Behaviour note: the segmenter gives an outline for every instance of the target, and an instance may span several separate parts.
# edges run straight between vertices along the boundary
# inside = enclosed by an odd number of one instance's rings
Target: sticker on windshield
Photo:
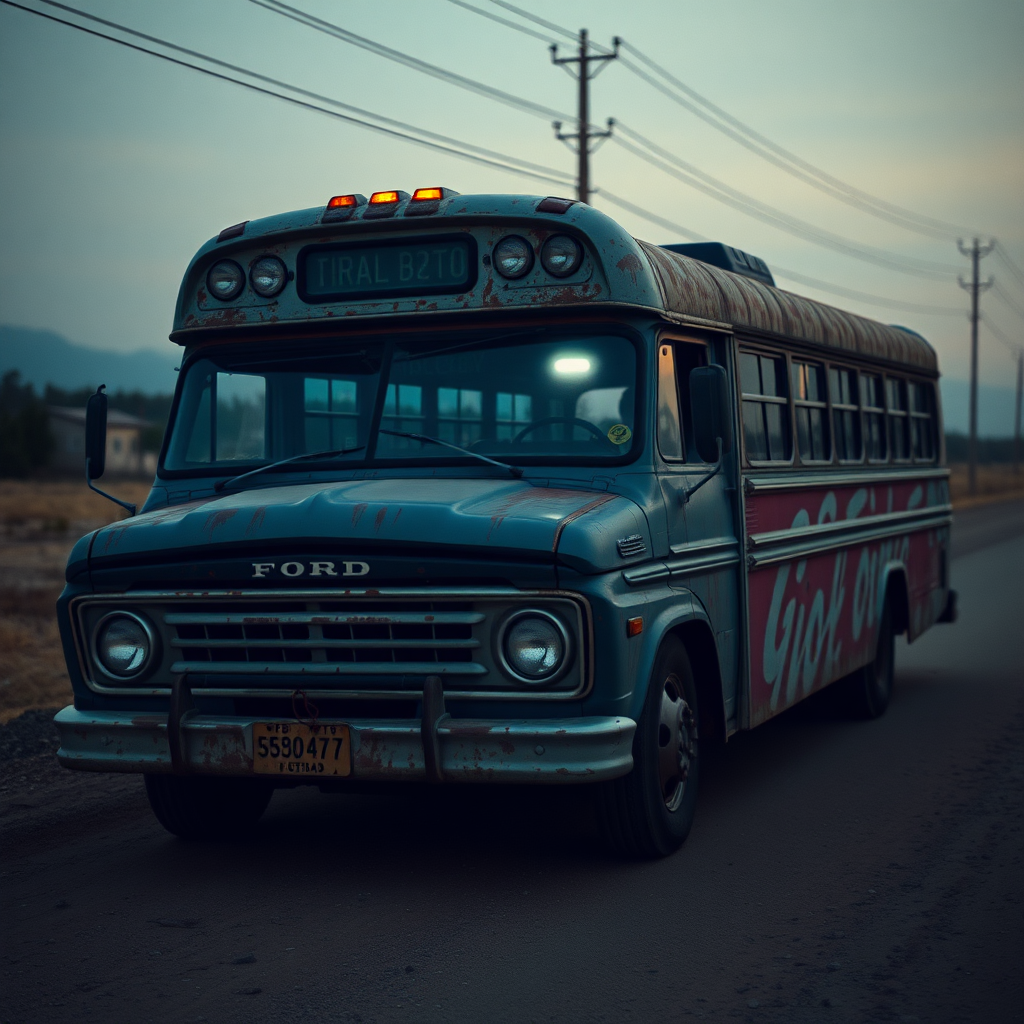
[[[626,424],[615,424],[608,430],[607,435],[608,439],[615,445],[621,445],[629,441],[632,435],[630,429]]]

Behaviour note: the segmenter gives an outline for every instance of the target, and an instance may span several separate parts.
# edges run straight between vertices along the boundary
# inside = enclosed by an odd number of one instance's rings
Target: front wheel
[[[598,800],[599,823],[608,846],[615,852],[630,857],[662,858],[678,849],[690,832],[695,808],[699,768],[697,691],[686,648],[677,637],[668,637],[659,652],[633,744],[634,767],[628,775],[601,785]]]
[[[183,839],[225,839],[239,836],[256,824],[268,806],[273,790],[266,782],[256,779],[146,774],[145,779],[146,792],[153,812],[165,829]]]

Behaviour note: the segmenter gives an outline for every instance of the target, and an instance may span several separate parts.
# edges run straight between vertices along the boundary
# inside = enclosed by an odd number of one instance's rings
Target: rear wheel
[[[606,841],[613,852],[632,857],[663,857],[675,851],[688,836],[694,815],[699,770],[696,685],[685,647],[677,637],[668,637],[659,652],[633,744],[634,767],[628,775],[601,785],[598,801],[599,821]]]
[[[875,657],[872,661],[846,678],[842,683],[846,705],[852,716],[867,719],[880,717],[886,710],[891,697],[894,679],[895,639],[892,618],[891,599],[887,593],[880,616]]]
[[[184,839],[220,839],[236,837],[254,826],[268,806],[273,790],[267,783],[257,779],[146,774],[145,779],[146,790],[152,810],[166,830]]]

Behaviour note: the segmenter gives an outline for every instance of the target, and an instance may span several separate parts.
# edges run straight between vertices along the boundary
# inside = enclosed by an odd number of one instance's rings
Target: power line
[[[514,95],[438,66],[356,34],[340,26],[306,13],[279,0],[249,0],[256,5],[344,42],[358,47],[397,63],[522,111],[548,119],[568,118],[570,116],[554,109]]]
[[[1004,344],[1013,354],[1018,355],[1024,352],[1024,345],[1018,342],[1015,342],[987,318],[983,316],[980,320],[992,334],[996,338]]]
[[[893,299],[859,291],[779,267],[773,264],[771,268],[773,275],[784,279],[796,281],[824,292],[858,300],[869,304],[901,311],[927,315],[964,316],[964,310],[953,307],[932,306]],[[629,212],[678,235],[695,242],[705,242],[710,240],[662,216],[637,205],[602,188],[599,193],[603,199]]]
[[[457,6],[472,12],[504,26],[549,44],[552,42],[550,35],[546,35],[495,14],[476,7],[462,0],[448,0]]]
[[[364,128],[469,161],[560,185],[571,185],[571,179],[553,169],[531,170],[516,157],[498,153],[492,157],[468,151],[482,149],[450,138],[447,144],[408,134],[413,131],[439,139],[448,138],[405,124],[406,131],[377,124],[248,82],[189,62],[25,6],[10,0],[0,0],[6,5],[165,61],[291,104]],[[151,41],[221,66],[226,63],[147,35]],[[307,96],[318,95],[231,65],[232,69],[264,81],[273,81],[282,87]],[[96,21],[102,20],[51,0],[41,1]],[[116,23],[104,22],[130,34],[143,35]],[[348,106],[325,97],[317,97],[333,105]],[[385,118],[380,118],[393,124],[404,124]],[[379,117],[369,111],[366,116]]]
[[[864,261],[917,276],[934,279],[951,277],[955,272],[954,267],[929,261],[901,257],[873,247],[869,247],[818,228],[807,222],[787,214],[727,185],[677,157],[618,121],[616,125],[622,133],[637,140],[651,152],[647,153],[618,136],[613,136],[612,141],[641,159],[716,200],[802,239]]]
[[[634,74],[707,123],[764,159],[822,192],[871,215],[924,235],[941,239],[950,239],[953,235],[966,233],[962,227],[908,210],[849,184],[812,164],[760,133],[681,81],[637,48],[620,38],[618,43],[664,81],[659,80],[628,59],[620,56],[620,62]],[[569,30],[517,8],[504,0],[490,1],[536,23],[570,38],[575,36]],[[452,0],[477,13],[489,15],[458,0]]]
[[[1024,309],[1014,301],[1014,299],[1003,290],[999,282],[997,281],[993,283],[993,293],[997,296],[1018,316],[1024,319]]]
[[[995,242],[995,254],[1002,262],[1005,267],[1010,270],[1013,275],[1016,279],[1019,285],[1024,286],[1024,272],[1014,262],[1005,248],[1000,242]]]
[[[700,105],[695,106],[669,90],[627,59],[622,61],[624,66],[706,122],[758,155],[816,188],[863,211],[916,232],[943,239],[965,231],[958,226],[910,211],[857,188],[819,168],[761,134],[682,82],[625,40],[621,40],[621,46],[679,91]]]

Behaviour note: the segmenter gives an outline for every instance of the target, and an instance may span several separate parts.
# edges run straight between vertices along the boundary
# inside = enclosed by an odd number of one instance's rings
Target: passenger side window
[[[933,405],[934,395],[933,384],[914,383],[910,385],[911,391],[911,428],[913,452],[914,459],[918,461],[934,461],[936,454]]]
[[[831,455],[824,367],[819,364],[801,362],[793,360],[791,364],[792,388],[794,402],[798,448],[802,460],[813,462],[831,462]]]
[[[304,381],[305,448],[309,451],[354,447],[357,443],[359,412],[357,381],[348,379],[308,377]]]
[[[785,361],[784,357],[741,351],[739,356],[744,434],[747,457],[750,462],[789,462],[792,458],[792,450]]]
[[[834,436],[837,457],[842,462],[859,462],[862,458],[861,430],[857,376],[855,371],[839,367],[829,367],[830,395],[833,410]]]
[[[861,380],[863,395],[864,432],[868,461],[879,462],[887,460],[887,437],[885,419],[885,407],[882,377],[863,373]]]
[[[908,410],[907,385],[905,381],[893,378],[886,378],[886,389],[893,460],[904,461],[910,459],[910,428]]]

